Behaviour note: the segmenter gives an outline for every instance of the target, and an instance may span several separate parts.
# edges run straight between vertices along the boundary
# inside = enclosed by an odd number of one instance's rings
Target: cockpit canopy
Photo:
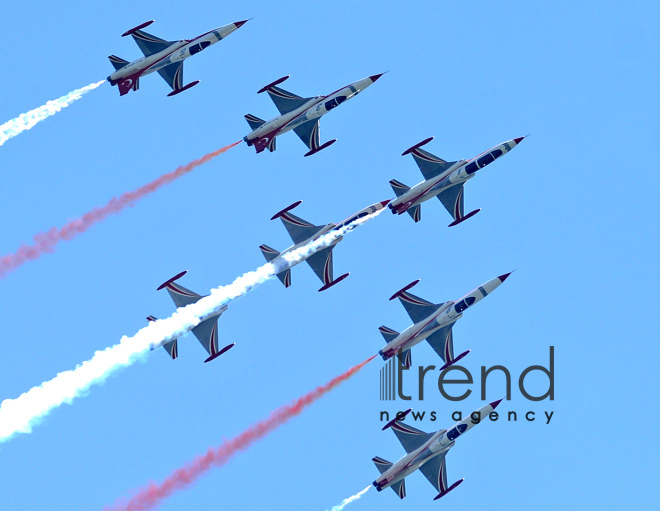
[[[453,441],[459,436],[466,431],[468,425],[464,424],[459,424],[459,425],[451,429],[447,434],[448,439],[452,441]]]
[[[477,299],[474,297],[468,297],[454,305],[454,308],[457,313],[461,313],[474,303]]]
[[[345,101],[348,98],[345,96],[339,96],[335,98],[326,102],[325,105],[326,110],[329,111],[336,107]]]
[[[189,51],[191,56],[192,55],[193,55],[199,52],[200,52],[212,44],[211,43],[210,41],[203,41],[190,47]]]

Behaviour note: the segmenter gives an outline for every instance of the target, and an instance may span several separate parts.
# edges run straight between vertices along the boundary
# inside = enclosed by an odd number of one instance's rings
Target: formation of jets
[[[305,260],[323,283],[319,291],[328,290],[349,276],[348,272],[334,278],[332,250],[343,237],[338,237],[322,248],[311,250],[293,264],[286,258],[290,253],[320,239],[326,234],[352,228],[355,221],[389,207],[393,214],[408,213],[416,223],[421,220],[421,204],[436,196],[453,218],[450,228],[476,215],[481,209],[464,212],[464,184],[480,170],[516,147],[525,137],[514,138],[498,145],[469,160],[446,161],[421,148],[434,138],[430,137],[407,149],[402,155],[411,154],[425,179],[411,188],[394,179],[389,182],[397,197],[367,206],[341,222],[315,225],[293,214],[292,210],[303,202],[298,201],[276,213],[271,220],[280,218],[294,244],[280,253],[266,244],[259,246],[267,262],[280,269],[277,278],[288,288],[291,284],[291,267]],[[385,361],[398,355],[404,367],[411,367],[411,349],[425,339],[443,361],[441,371],[455,364],[471,351],[464,351],[455,357],[452,328],[467,309],[490,294],[506,280],[511,273],[506,273],[483,284],[458,300],[435,304],[409,292],[420,280],[414,281],[395,293],[390,300],[398,297],[414,324],[400,332],[381,325],[379,329],[387,344],[378,352]],[[258,93],[267,92],[280,114],[267,121],[250,114],[244,116],[252,130],[243,140],[258,152],[275,151],[277,137],[292,130],[309,149],[304,156],[310,156],[332,145],[336,139],[321,143],[319,127],[320,118],[377,81],[383,74],[376,74],[350,84],[327,95],[302,97],[279,87],[289,76],[278,79],[260,89]],[[458,438],[480,421],[473,417],[484,418],[496,408],[501,400],[486,405],[449,429],[426,433],[402,422],[409,410],[388,423],[383,429],[392,429],[407,453],[394,464],[376,456],[373,460],[381,474],[373,483],[378,491],[391,487],[401,499],[406,496],[405,477],[419,469],[438,492],[436,499],[443,497],[463,481],[447,484],[446,455]],[[167,96],[177,95],[200,82],[183,83],[183,61],[226,37],[245,24],[245,20],[225,25],[188,40],[166,41],[143,31],[154,21],[146,22],[125,32],[123,36],[131,35],[144,55],[131,63],[113,55],[109,58],[116,71],[107,78],[122,96],[133,90],[138,90],[141,77],[157,71],[173,90]],[[205,362],[212,361],[233,347],[234,343],[219,347],[217,319],[227,310],[226,304],[213,316],[200,323],[192,331],[209,355]],[[166,289],[177,308],[199,301],[203,297],[175,282],[184,275],[184,271],[160,285],[158,289]],[[178,358],[178,338],[153,345],[152,349],[163,347],[172,359]],[[149,315],[148,320],[157,321]]]

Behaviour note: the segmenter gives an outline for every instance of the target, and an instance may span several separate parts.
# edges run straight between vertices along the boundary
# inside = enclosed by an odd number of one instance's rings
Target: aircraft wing
[[[445,493],[447,489],[446,460],[446,453],[449,451],[445,451],[422,465],[419,469],[431,484],[432,484],[439,494]]]
[[[408,288],[413,286],[410,285],[405,288],[397,292],[391,299],[398,297],[406,310],[411,319],[414,323],[418,323],[445,305],[444,303],[440,304],[434,304],[423,299],[407,291]]]
[[[448,162],[420,148],[421,145],[427,143],[432,139],[428,139],[423,142],[414,146],[402,154],[405,154],[411,153],[413,157],[424,177],[427,180],[431,179],[443,173],[457,162]]]
[[[320,119],[316,119],[304,123],[295,128],[294,131],[307,147],[312,151],[318,150],[320,145],[319,123]]]
[[[130,34],[134,39],[136,43],[145,56],[149,56],[159,52],[167,48],[177,41],[167,41],[140,30],[135,30]]]
[[[332,251],[334,247],[329,247],[314,254],[306,260],[309,265],[325,286],[333,282],[333,262]]]
[[[464,204],[463,197],[464,183],[451,187],[437,195],[437,197],[456,222],[464,217]]]
[[[215,355],[219,352],[217,329],[217,322],[222,312],[216,316],[212,317],[202,322],[191,331],[212,358]]]
[[[274,103],[280,114],[284,115],[302,106],[313,98],[304,98],[283,89],[274,85],[270,85],[265,89]],[[279,79],[276,83],[280,83]]]
[[[293,242],[297,244],[306,240],[312,237],[326,226],[316,226],[289,212],[285,211],[277,214],[276,217],[279,217],[287,230]]]
[[[179,90],[183,88],[183,61],[171,64],[157,71],[160,76],[164,79],[173,90]]]
[[[432,437],[436,433],[426,433],[402,422],[396,421],[391,427],[400,442],[407,453],[409,453],[419,448]]]
[[[455,323],[444,327],[427,337],[427,341],[434,350],[442,359],[446,364],[454,359],[453,342],[453,333],[452,328]]]

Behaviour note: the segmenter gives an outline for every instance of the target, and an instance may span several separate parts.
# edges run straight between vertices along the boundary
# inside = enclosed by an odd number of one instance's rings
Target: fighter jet
[[[289,212],[303,202],[297,201],[274,215],[271,220],[280,218],[293,241],[294,245],[285,250],[280,252],[264,244],[259,247],[267,261],[277,265],[285,260],[285,255],[296,249],[309,243],[334,230],[339,230],[359,219],[382,209],[387,205],[389,201],[383,201],[364,208],[338,224],[331,223],[324,225],[314,225]],[[293,266],[305,259],[324,285],[318,291],[323,291],[328,289],[346,278],[350,273],[346,273],[335,279],[333,275],[333,264],[332,251],[337,243],[344,238],[339,237],[332,245],[310,254],[306,258],[296,262]],[[291,285],[291,267],[276,275],[287,288]]]
[[[397,197],[388,205],[394,214],[402,214],[407,211],[416,223],[421,220],[421,203],[436,196],[454,219],[448,226],[454,226],[477,214],[480,208],[464,214],[463,186],[476,172],[508,152],[521,142],[525,137],[516,138],[500,144],[469,160],[463,160],[448,162],[420,148],[431,141],[434,137],[430,137],[406,150],[402,155],[412,154],[423,175],[425,180],[411,188],[396,180],[391,180],[390,183]]]
[[[174,96],[198,84],[199,79],[183,86],[183,60],[199,52],[226,37],[249,20],[238,21],[212,30],[190,40],[166,41],[141,30],[154,22],[151,20],[129,30],[124,33],[122,37],[131,35],[145,56],[130,63],[114,55],[108,57],[115,69],[114,73],[107,78],[111,85],[117,85],[121,97],[131,90],[138,90],[140,78],[155,71],[168,83],[173,90],[168,96]]]
[[[407,291],[419,283],[419,279],[409,284],[391,296],[390,300],[399,298],[414,324],[401,333],[382,325],[379,330],[385,339],[386,345],[379,353],[383,359],[387,360],[399,352],[399,356],[403,366],[410,367],[412,363],[411,358],[411,348],[425,339],[445,363],[440,369],[440,371],[456,363],[468,354],[470,349],[455,357],[453,347],[453,336],[452,329],[454,325],[462,316],[464,311],[490,294],[506,280],[511,273],[507,273],[488,281],[461,298],[457,302],[451,301],[438,304],[433,304]]]
[[[218,318],[227,310],[227,305],[224,305],[217,314],[203,321],[193,328],[192,332],[209,354],[209,356],[204,362],[210,362],[226,352],[236,344],[234,343],[225,346],[218,350],[217,322]],[[203,297],[174,282],[187,273],[187,271],[183,271],[159,286],[158,290],[166,288],[177,308],[186,306],[195,303]],[[162,345],[172,359],[178,358],[178,338],[166,343],[162,342],[151,347],[153,351]],[[153,321],[158,320],[153,316],[148,316],[146,320]]]
[[[336,138],[320,145],[319,124],[320,117],[365,89],[381,77],[383,73],[356,81],[326,96],[319,96],[303,98],[276,86],[288,79],[288,75],[273,82],[260,89],[257,94],[267,91],[281,115],[267,121],[250,114],[244,116],[253,131],[243,138],[249,146],[254,146],[258,154],[268,148],[271,153],[276,150],[276,137],[293,129],[309,150],[304,156],[310,156],[333,144]]]
[[[379,492],[389,487],[402,499],[406,496],[405,478],[418,468],[439,493],[433,500],[443,497],[462,483],[465,479],[461,479],[448,486],[447,480],[446,457],[448,452],[455,444],[456,439],[465,433],[489,415],[499,404],[501,399],[481,408],[453,426],[449,431],[442,429],[433,433],[426,433],[400,421],[413,409],[403,412],[403,417],[393,419],[383,429],[387,429],[391,427],[407,454],[395,463],[391,463],[379,457],[374,457],[373,461],[381,474],[373,483]]]

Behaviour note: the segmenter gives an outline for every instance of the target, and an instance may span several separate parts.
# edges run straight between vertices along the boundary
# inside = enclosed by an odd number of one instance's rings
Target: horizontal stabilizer
[[[269,262],[278,256],[281,253],[276,250],[264,244],[263,244],[259,247],[262,252],[267,262],[268,261]]]
[[[404,350],[399,350],[398,356],[402,366],[408,368],[412,366],[411,351],[411,349],[408,349]]]
[[[253,130],[256,129],[265,123],[266,121],[255,116],[251,114],[248,114],[244,116],[244,117],[250,126]]]
[[[396,331],[385,326],[380,326],[379,330],[383,336],[387,344],[388,343],[395,339],[399,334],[400,333]]]
[[[284,271],[277,274],[278,279],[283,283],[286,288],[290,287],[291,285],[291,269],[289,268]]]
[[[381,474],[388,470],[388,469],[394,464],[382,458],[378,457],[374,457],[372,460]]]
[[[167,343],[162,346],[168,353],[173,360],[178,357],[178,345],[177,343],[178,339],[174,339],[174,340]],[[152,322],[158,319],[151,315],[147,317],[148,321]]]
[[[421,205],[415,205],[406,210],[406,211],[413,219],[416,223],[420,221],[421,219]]]
[[[118,70],[122,68],[129,63],[129,62],[114,55],[112,55],[108,57],[108,58],[115,69],[116,70]]]
[[[402,183],[397,180],[394,179],[390,181],[390,185],[391,185],[397,197],[401,196],[402,195],[410,190],[410,187]]]
[[[402,499],[406,497],[405,480],[406,479],[402,479],[402,480],[398,482],[391,485],[392,490]]]

